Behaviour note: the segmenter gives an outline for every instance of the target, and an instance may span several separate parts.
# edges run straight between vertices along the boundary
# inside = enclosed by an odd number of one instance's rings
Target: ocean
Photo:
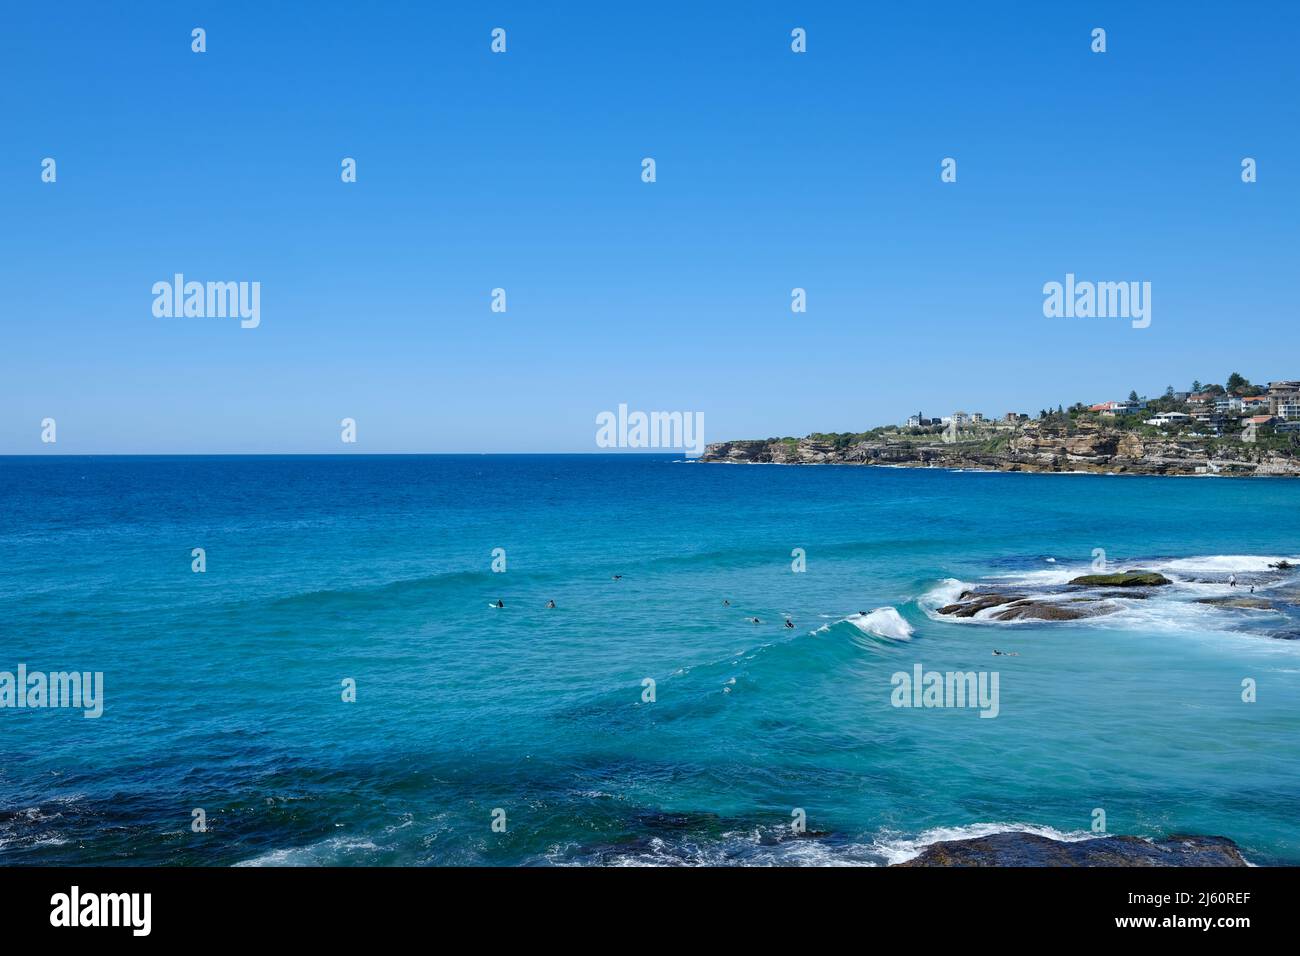
[[[1230,837],[1253,864],[1300,864],[1300,575],[1268,567],[1285,558],[1300,564],[1300,481],[1008,474],[837,466],[787,467],[689,463],[669,455],[0,458],[0,671],[103,673],[102,715],[55,707],[0,708],[0,863],[234,865],[885,864],[909,859],[936,840],[1018,829],[1068,841],[1092,838],[1100,809],[1107,833],[1157,838],[1183,833]],[[1172,584],[1110,599],[1113,613],[1075,621],[956,620],[937,609],[975,585],[1054,595],[1093,566],[1100,548],[1108,570],[1159,570]],[[897,706],[896,676],[928,671],[997,674],[998,708]],[[1253,588],[1261,607],[1201,604]]]

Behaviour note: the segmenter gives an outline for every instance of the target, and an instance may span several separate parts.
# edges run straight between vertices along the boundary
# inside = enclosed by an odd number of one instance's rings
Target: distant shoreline
[[[697,460],[708,463],[785,464],[837,464],[984,472],[1174,476],[1187,477],[1300,477],[1300,458],[1290,444],[1144,434],[1091,421],[1065,422],[1057,420],[987,428],[958,436],[879,431],[857,435],[838,434],[711,443]]]
[[[700,457],[695,459],[686,459],[685,463],[724,465],[790,467],[812,466],[827,467],[866,468],[912,471],[932,471],[950,473],[1105,477],[1138,478],[1144,477],[1221,479],[1252,478],[1262,479],[1300,477],[1295,475],[1277,474],[1168,473],[1129,471],[1124,472],[1085,470],[1036,470],[984,467],[836,461],[814,462],[742,461]]]

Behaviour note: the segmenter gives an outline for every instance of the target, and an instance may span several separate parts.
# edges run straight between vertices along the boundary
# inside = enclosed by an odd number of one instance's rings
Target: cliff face
[[[1300,459],[1242,443],[1232,443],[1227,451],[1211,453],[1208,444],[1199,440],[1146,439],[1132,432],[1084,423],[1068,430],[1064,426],[1031,422],[1012,430],[945,444],[937,436],[889,437],[840,445],[812,438],[722,442],[708,445],[699,461],[716,462],[799,464],[862,464],[1036,472],[1083,472],[1173,475],[1217,474],[1239,476],[1263,475],[1300,476]]]

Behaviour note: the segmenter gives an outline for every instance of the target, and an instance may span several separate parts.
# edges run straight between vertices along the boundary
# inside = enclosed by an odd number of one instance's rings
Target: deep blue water
[[[0,863],[202,863],[888,862],[939,836],[1027,826],[1058,836],[1084,836],[1101,807],[1110,833],[1227,835],[1256,863],[1300,862],[1300,645],[1291,576],[1267,572],[1267,561],[1300,554],[1300,482],[964,473],[852,467],[756,467],[681,463],[664,456],[0,458],[0,671],[103,671],[105,701],[98,720],[69,709],[0,709]],[[926,612],[965,581],[1049,586],[1087,568],[1097,547],[1118,567],[1159,565],[1177,584],[1108,618],[1053,624],[956,623]],[[914,668],[999,672],[1000,712],[891,707],[891,675]],[[1279,599],[1277,612],[1196,605],[1197,596],[1228,594],[1227,573]],[[844,618],[888,605],[915,629],[909,642],[871,633]],[[805,811],[811,836],[791,836],[795,808]],[[192,548],[206,549],[207,572],[191,572]],[[806,549],[807,572],[791,571],[793,548]],[[505,548],[507,571],[492,572],[492,549]],[[192,832],[193,809],[204,808],[208,832]],[[1244,678],[1257,682],[1257,701],[1242,702]],[[342,701],[344,679],[356,680],[357,701]],[[654,702],[642,702],[643,678],[656,680]],[[505,811],[505,832],[493,832],[494,809]]]

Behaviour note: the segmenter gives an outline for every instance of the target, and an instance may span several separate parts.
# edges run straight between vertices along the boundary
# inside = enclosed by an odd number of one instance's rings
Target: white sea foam
[[[1071,621],[1070,626],[1193,634],[1252,634],[1251,628],[1262,627],[1264,632],[1284,622],[1285,612],[1275,609],[1233,608],[1198,602],[1206,598],[1248,597],[1252,586],[1259,597],[1274,589],[1296,587],[1296,577],[1269,567],[1284,560],[1300,567],[1300,558],[1252,555],[1211,555],[1176,558],[1110,560],[1106,573],[1140,569],[1164,574],[1171,583],[1128,596],[1123,589],[1100,586],[1086,593],[1106,592],[1106,601],[1118,610],[1112,613]],[[1062,587],[1078,576],[1098,573],[1087,561],[1072,565],[989,575],[981,583],[1028,600],[1061,601]],[[966,618],[938,614],[938,609],[958,601],[961,593],[975,586],[971,584],[950,578],[940,582],[916,600],[919,608],[933,621],[1006,627],[1043,624],[1036,620],[998,621],[993,617],[1003,609],[996,606]],[[1229,575],[1236,575],[1236,587],[1229,582]]]
[[[883,866],[911,861],[935,843],[978,838],[1008,832],[1029,833],[1059,842],[1072,843],[1108,836],[1084,831],[1061,831],[1049,826],[1015,822],[990,822],[930,829],[914,836],[885,831],[872,837],[846,842],[805,837],[794,839],[771,830],[731,831],[713,839],[667,839],[656,836],[631,849],[611,853],[583,852],[573,844],[552,847],[543,858],[553,865],[660,866]]]
[[[348,837],[334,837],[306,846],[273,850],[247,860],[234,863],[236,867],[285,866],[311,866],[328,865],[344,862],[367,863],[371,858],[371,854],[380,849],[375,843],[367,839]]]
[[[927,615],[934,619],[941,620],[946,619],[937,616],[934,612],[939,608],[954,603],[962,592],[970,589],[972,585],[954,578],[946,578],[919,599],[917,603]]]
[[[1296,565],[1300,565],[1300,557],[1243,555],[1213,555],[1169,560],[1162,562],[1154,569],[1176,574],[1187,573],[1232,573],[1269,572],[1269,564],[1276,564],[1284,560]]]
[[[835,844],[816,839],[791,839],[787,831],[780,837],[773,833],[756,829],[751,831],[735,831],[722,834],[716,839],[669,840],[655,836],[636,848],[613,853],[585,854],[573,845],[555,846],[543,856],[546,862],[559,866],[598,864],[604,866],[635,867],[667,866],[686,867],[734,865],[757,866],[877,866],[882,862],[874,847],[866,844]]]
[[[910,640],[915,630],[893,606],[886,606],[867,613],[850,615],[846,620],[864,633],[893,640]]]

